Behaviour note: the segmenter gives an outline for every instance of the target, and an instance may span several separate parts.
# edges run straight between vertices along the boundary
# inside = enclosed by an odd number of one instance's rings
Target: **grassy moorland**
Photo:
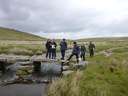
[[[127,76],[128,70],[127,71],[128,67],[128,40],[126,39],[119,40],[117,39],[114,39],[110,40],[105,40],[95,41],[97,47],[96,52],[98,53],[101,51],[106,50],[107,53],[97,54],[95,57],[91,58],[87,56],[86,59],[89,63],[85,70],[80,71],[82,70],[79,70],[75,71],[73,74],[63,77],[56,81],[52,81],[54,82],[49,86],[48,95],[49,96],[128,96],[128,74]],[[108,55],[107,55],[111,49],[110,53],[112,54]]]
[[[0,54],[9,54],[24,55],[28,55],[41,54],[43,50],[44,51],[45,51],[42,45],[42,44],[45,39],[45,38],[40,37],[35,35],[23,32],[22,32],[15,30],[11,29],[3,28],[0,27]]]
[[[45,46],[46,38],[44,38],[28,33],[22,32],[12,29],[4,28],[0,27],[0,54],[8,54],[23,55],[30,55],[41,54],[45,52],[46,51]],[[59,39],[55,41],[58,43],[58,46],[60,41]],[[57,48],[57,51],[59,51],[59,45]],[[71,41],[67,41],[70,43],[71,43]]]
[[[18,31],[13,29],[3,28],[0,27],[0,40],[9,40],[22,41],[40,41],[45,39],[43,38],[40,37],[29,33],[23,32]]]

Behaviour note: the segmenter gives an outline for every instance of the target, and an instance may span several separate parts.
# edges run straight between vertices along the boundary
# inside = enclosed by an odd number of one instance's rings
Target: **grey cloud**
[[[97,17],[102,15],[103,13],[91,8],[79,9],[72,8],[72,6],[68,3],[72,0],[0,0],[0,26],[1,26],[18,29],[18,30],[30,32],[37,34],[41,32],[44,33],[58,33],[56,34],[63,32],[71,32],[75,34],[77,32],[79,32],[81,34],[87,35],[89,34],[94,36],[101,35],[109,34],[113,34],[113,31],[116,35],[116,31],[118,33],[124,32],[122,33],[127,33],[128,28],[127,27],[128,23],[124,21],[120,22],[113,23],[113,22],[108,25],[102,26],[104,24],[98,22]],[[96,22],[93,21],[97,20],[96,21]]]
[[[59,0],[55,0],[54,2],[51,0],[51,4],[49,1],[41,0],[37,0],[42,4],[35,2],[35,0],[31,0],[31,3],[30,0],[24,1],[25,0],[20,1],[16,0],[10,0],[10,2],[7,2],[7,0],[3,2],[1,4],[3,3],[3,7],[1,7],[5,10],[2,10],[6,13],[6,17],[1,19],[3,19],[6,21],[8,26],[16,28],[21,28],[19,29],[29,31],[36,32],[40,31],[49,32],[63,32],[76,31],[83,30],[87,26],[89,21],[93,16],[94,14],[91,12],[86,12],[88,11],[82,12],[72,12],[72,10],[68,9],[69,10],[65,9],[65,4],[64,6],[62,0],[60,0],[60,4],[58,1],[57,5],[59,6],[56,6],[56,2]],[[86,16],[88,16],[88,18],[82,18]],[[66,10],[68,11],[65,11]]]

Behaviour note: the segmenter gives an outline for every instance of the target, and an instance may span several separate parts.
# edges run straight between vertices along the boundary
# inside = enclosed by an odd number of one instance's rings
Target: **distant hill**
[[[44,40],[46,39],[39,36],[24,32],[19,31],[17,30],[5,28],[0,27],[0,40],[14,40],[27,41],[37,41]]]
[[[76,41],[128,41],[128,37],[103,37],[101,38],[92,38],[80,39]]]

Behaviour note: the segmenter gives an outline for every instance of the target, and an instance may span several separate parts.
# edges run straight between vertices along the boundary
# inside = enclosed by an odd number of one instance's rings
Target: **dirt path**
[[[113,50],[120,49],[120,48],[124,48],[124,46],[123,46],[119,47],[115,47],[104,50],[97,53],[95,54],[98,55],[103,54],[108,57],[112,55],[113,54]],[[126,47],[128,48],[128,46],[125,46]]]

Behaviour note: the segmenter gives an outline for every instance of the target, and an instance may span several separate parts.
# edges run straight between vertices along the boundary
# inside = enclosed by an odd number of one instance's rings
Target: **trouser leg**
[[[54,49],[54,59],[56,59],[56,49]]]
[[[55,59],[56,57],[56,50],[54,49],[52,49],[52,59]]]
[[[49,58],[50,60],[51,58],[52,52],[50,48],[49,50],[49,54],[48,52]]]
[[[94,56],[94,51],[92,51],[92,56]]]
[[[65,50],[61,50],[61,51],[62,58],[60,59],[64,60],[65,56]]]
[[[63,55],[63,59],[65,59],[65,51],[64,49]]]
[[[82,59],[82,54],[80,56]]]
[[[85,53],[82,53],[81,56],[81,58],[84,62],[85,60]]]
[[[48,56],[48,50],[47,48],[46,55],[46,59]]]
[[[90,50],[90,57],[93,57],[94,55],[94,51],[92,50]]]
[[[85,61],[85,54],[83,54],[83,61]]]
[[[77,62],[78,64],[79,62],[79,54],[75,54]]]
[[[92,57],[92,50],[90,50],[89,53],[90,53],[90,57]]]
[[[68,59],[69,60],[75,55],[73,54],[72,53]]]
[[[52,48],[51,53],[52,60],[54,57],[54,50]]]

